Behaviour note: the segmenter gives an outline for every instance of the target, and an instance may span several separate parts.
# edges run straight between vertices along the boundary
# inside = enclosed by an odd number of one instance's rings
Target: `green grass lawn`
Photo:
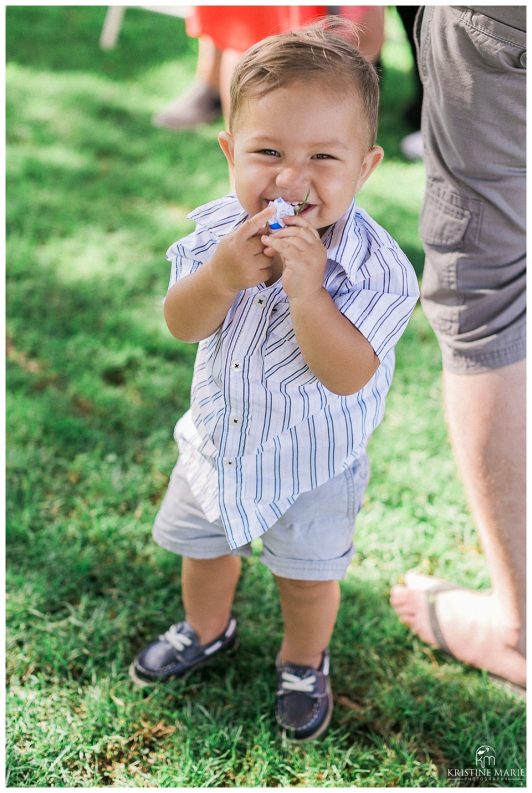
[[[336,706],[331,729],[323,741],[295,747],[280,740],[273,717],[274,659],[283,629],[272,577],[253,556],[245,566],[235,606],[241,624],[241,648],[229,662],[219,660],[182,683],[145,692],[131,686],[126,669],[138,648],[182,615],[179,599],[180,561],[151,542],[151,525],[175,459],[172,426],[187,407],[195,347],[174,341],[164,326],[161,307],[168,277],[165,248],[190,229],[189,210],[228,191],[226,164],[215,142],[220,123],[178,135],[152,128],[149,116],[188,84],[194,71],[196,42],[185,37],[183,21],[129,9],[117,49],[103,54],[98,47],[104,7],[9,7],[7,11],[8,235],[8,515],[7,758],[9,787],[178,787],[299,786],[420,787],[459,786],[446,770],[474,767],[475,748],[487,743],[495,749],[499,769],[524,769],[525,712],[523,704],[478,671],[466,668],[417,641],[397,621],[388,604],[389,587],[411,566],[476,587],[488,587],[487,572],[450,453],[441,410],[439,351],[419,307],[398,348],[397,372],[384,422],[371,442],[372,480],[357,532],[357,555],[342,586],[343,603],[331,648]],[[416,228],[423,187],[423,167],[401,161],[398,140],[407,132],[400,115],[411,94],[410,61],[398,20],[391,14],[384,63],[381,141],[386,158],[359,200],[397,238],[420,274],[423,256]],[[523,786],[525,779],[510,779],[502,786]]]

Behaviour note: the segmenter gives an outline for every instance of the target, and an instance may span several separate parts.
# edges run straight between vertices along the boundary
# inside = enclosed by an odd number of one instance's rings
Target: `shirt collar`
[[[333,261],[343,269],[350,281],[354,283],[357,279],[360,266],[366,257],[368,246],[366,236],[362,232],[360,221],[361,210],[358,209],[354,198],[343,216],[330,227],[322,238],[322,242],[327,250],[328,261]]]
[[[322,239],[322,241],[328,252],[328,258],[332,259],[343,265],[343,261],[337,261],[344,258],[347,252],[348,256],[351,246],[347,246],[347,251],[341,249],[346,247],[346,233],[353,232],[356,225],[356,218],[357,210],[355,200],[353,200],[342,217],[329,228]]]
[[[235,194],[231,193],[221,199],[217,199],[199,207],[186,216],[197,223],[197,225],[207,230],[216,238],[221,238],[232,231],[246,219],[247,214],[238,201]]]
[[[359,267],[361,250],[360,239],[360,234],[356,234],[357,220],[357,207],[354,198],[343,216],[327,230],[322,240],[328,254],[328,259],[333,260],[343,268],[349,277],[354,276]],[[221,238],[232,231],[247,218],[247,213],[240,204],[235,194],[231,193],[221,199],[217,199],[199,207],[186,216],[192,220],[199,226],[207,230],[217,239]]]

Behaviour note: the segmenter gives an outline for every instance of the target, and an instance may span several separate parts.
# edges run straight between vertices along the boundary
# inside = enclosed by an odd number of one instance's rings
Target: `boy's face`
[[[281,197],[288,202],[303,202],[308,195],[306,208],[300,213],[314,228],[322,230],[342,217],[356,193],[382,159],[383,152],[380,147],[368,148],[366,122],[360,98],[351,91],[340,94],[337,90],[329,92],[324,81],[297,81],[258,97],[252,97],[240,108],[233,133],[221,132],[218,139],[232,171],[237,197],[249,216],[263,210],[271,200]]]

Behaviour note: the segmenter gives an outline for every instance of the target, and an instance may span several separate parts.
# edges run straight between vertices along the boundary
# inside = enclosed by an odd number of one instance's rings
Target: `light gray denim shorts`
[[[336,580],[344,577],[354,552],[353,541],[356,516],[361,506],[369,477],[369,466],[367,455],[362,455],[353,466],[314,490],[301,494],[285,514],[261,537],[262,545],[261,561],[277,576],[299,580]],[[191,491],[179,460],[172,473],[168,489],[154,524],[153,537],[160,546],[174,553],[194,559],[209,559],[231,554],[249,557],[251,553],[251,544],[232,550],[229,546],[221,521],[209,522]]]
[[[421,294],[423,308],[440,342],[444,369],[460,374],[479,373],[518,362],[525,357],[526,177],[526,54],[525,7],[510,6],[498,7],[424,6],[416,18],[419,69],[424,88],[422,128],[427,183],[419,231],[426,253]]]

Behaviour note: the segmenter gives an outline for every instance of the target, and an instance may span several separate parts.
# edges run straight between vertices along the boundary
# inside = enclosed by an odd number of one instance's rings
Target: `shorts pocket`
[[[474,37],[486,60],[490,66],[496,65],[502,62],[521,71],[526,70],[526,51],[527,43],[525,30],[489,16],[489,9],[485,8],[486,14],[478,8],[468,8],[462,14],[461,21],[467,29],[468,35]],[[517,25],[527,25],[523,16],[520,20],[520,13],[523,9],[507,7],[505,14],[508,20],[512,20]]]
[[[427,6],[420,6],[416,15],[414,22],[414,28],[413,33],[416,50],[418,70],[422,82],[425,83],[428,75],[427,64],[427,59],[430,46],[430,24],[434,11],[433,7]]]
[[[353,522],[362,506],[366,492],[370,476],[370,470],[369,459],[364,452],[345,473],[348,483],[348,519]]]
[[[420,218],[419,231],[422,241],[428,245],[461,249],[467,241],[476,242],[479,235],[482,210],[482,204],[480,200],[467,198],[445,186],[429,180],[427,186]]]

